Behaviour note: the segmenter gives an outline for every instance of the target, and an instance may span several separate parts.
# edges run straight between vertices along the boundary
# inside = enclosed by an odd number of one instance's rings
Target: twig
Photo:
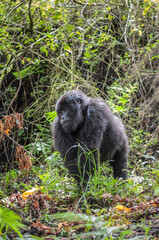
[[[83,6],[86,4],[84,3],[82,3],[76,0],[73,0],[73,2]]]

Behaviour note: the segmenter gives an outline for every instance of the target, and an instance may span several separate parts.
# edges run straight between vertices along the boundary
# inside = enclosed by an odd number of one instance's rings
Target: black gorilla
[[[114,116],[113,114],[105,102],[99,99],[89,98],[81,90],[73,90],[63,95],[58,101],[56,105],[57,116],[53,124],[52,129],[55,149],[59,151],[64,161],[64,163],[73,177],[79,182],[84,179],[85,184],[91,175],[97,167],[100,158],[100,163],[109,159],[113,167],[113,174],[115,178],[121,177],[126,180],[127,173],[128,140],[123,125],[118,117]]]

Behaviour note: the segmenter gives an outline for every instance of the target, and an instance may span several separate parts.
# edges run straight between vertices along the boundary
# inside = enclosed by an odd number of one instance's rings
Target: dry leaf
[[[114,208],[120,212],[123,212],[128,213],[132,211],[131,208],[128,208],[123,205],[118,205]]]
[[[36,187],[33,188],[27,191],[22,194],[21,193],[21,197],[26,200],[27,200],[28,196],[33,194],[38,190],[40,190]]]

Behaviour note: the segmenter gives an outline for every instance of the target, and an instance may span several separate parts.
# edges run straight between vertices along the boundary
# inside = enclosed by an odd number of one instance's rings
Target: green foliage
[[[58,152],[54,152],[53,154],[46,158],[45,168],[46,170],[38,174],[38,177],[41,181],[41,186],[43,186],[44,191],[52,191],[56,194],[59,199],[62,193],[63,195],[63,192],[68,193],[72,191],[73,190],[69,190],[72,189],[73,185],[71,186],[69,182],[69,177],[67,177],[67,171],[65,167],[64,166],[63,161],[60,156]],[[73,178],[72,181],[73,183]],[[71,179],[70,180],[71,182]]]
[[[29,71],[31,70],[31,66],[27,67],[27,68],[22,70],[21,72],[20,70],[20,77],[18,72],[13,73],[16,78],[19,79],[21,78],[19,77],[23,78],[28,77],[26,76],[33,74]]]
[[[5,179],[5,181],[7,188],[9,184],[13,183],[13,182],[17,177],[18,175],[16,171],[12,170],[10,172],[9,170],[6,174]]]
[[[47,120],[50,122],[53,122],[57,115],[56,111],[52,111],[54,112],[50,112],[46,113]]]
[[[128,115],[128,112],[131,108],[130,101],[131,103],[131,96],[136,92],[138,88],[137,83],[133,84],[129,83],[129,85],[125,86],[125,84],[122,88],[122,81],[120,84],[119,81],[114,81],[114,82],[109,88],[108,92],[110,96],[109,101],[110,106],[112,107],[115,113],[121,113],[125,115]]]
[[[94,236],[96,240],[97,239],[101,239],[101,237],[105,239],[111,235],[112,233],[118,229],[120,228],[118,227],[107,227],[107,223],[103,221],[103,217],[102,216],[94,217],[96,216],[91,216],[84,214],[78,214],[70,212],[71,213],[64,213],[66,214],[60,213],[52,215],[57,219],[59,219],[63,221],[73,222],[80,221],[85,221],[86,223],[85,229],[85,233],[74,235],[74,238],[80,238],[80,239],[84,237],[85,238],[86,236],[86,239],[91,239],[88,237]],[[83,224],[81,224],[81,226],[82,228]],[[90,229],[94,228],[94,230],[92,230]]]
[[[9,231],[14,231],[16,233],[22,238],[22,235],[20,229],[24,229],[25,227],[21,222],[21,218],[11,210],[6,209],[1,207],[0,210],[0,237],[2,237],[2,239],[5,239],[6,235]]]
[[[35,129],[34,136],[36,137],[36,141],[34,142],[32,142],[25,146],[26,149],[32,152],[34,156],[36,156],[42,153],[41,157],[43,158],[47,158],[48,155],[51,154],[52,150],[52,140],[50,128],[48,128],[48,126],[45,127],[46,123],[44,123],[45,125],[37,124],[35,125]]]

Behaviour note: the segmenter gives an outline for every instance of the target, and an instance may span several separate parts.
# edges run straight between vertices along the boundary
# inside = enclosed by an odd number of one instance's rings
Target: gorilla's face
[[[83,94],[79,91],[74,91],[76,90],[72,91],[71,91],[63,95],[58,101],[56,106],[56,110],[59,118],[60,123],[65,132],[68,133],[75,132],[82,123],[84,119],[84,115],[83,115],[85,104],[85,95],[80,95]]]

